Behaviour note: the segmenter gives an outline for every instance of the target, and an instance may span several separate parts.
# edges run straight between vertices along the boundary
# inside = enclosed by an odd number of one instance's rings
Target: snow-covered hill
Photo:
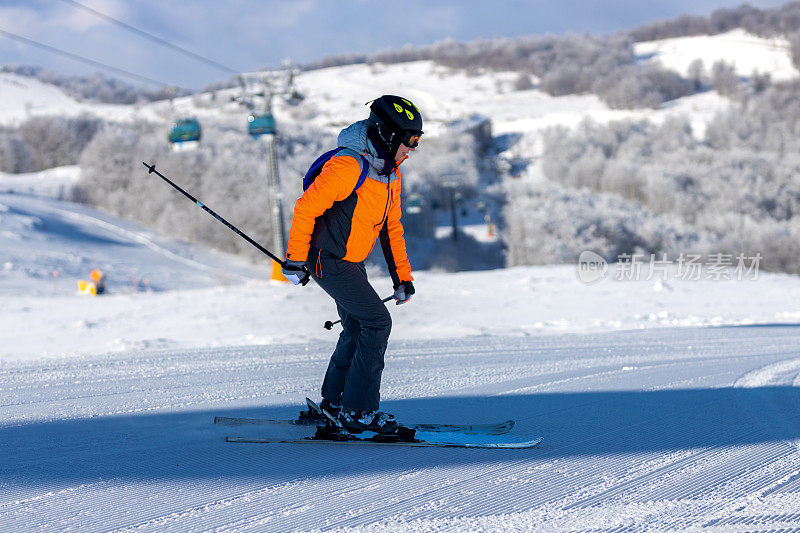
[[[632,118],[644,118],[659,122],[668,116],[689,116],[697,134],[702,134],[705,123],[730,102],[712,91],[679,99],[657,110],[645,109],[628,111],[611,109],[595,95],[573,95],[553,97],[535,89],[518,91],[512,87],[518,74],[498,72],[467,73],[438,65],[430,60],[398,64],[354,65],[303,72],[296,77],[296,87],[306,98],[297,108],[277,99],[274,111],[279,123],[307,122],[332,133],[365,114],[364,104],[382,93],[398,93],[410,97],[425,112],[426,134],[437,135],[450,122],[477,114],[491,118],[495,135],[518,134],[523,138],[512,149],[529,157],[539,153],[539,131],[556,124],[574,126],[587,117],[602,122]],[[173,114],[192,114],[203,120],[240,121],[244,131],[247,112],[230,99],[240,93],[239,89],[228,89],[208,94],[175,99],[173,108],[166,101],[127,106],[77,102],[56,88],[33,79],[0,72],[0,125],[14,125],[28,117],[58,114],[73,116],[83,113],[117,121],[146,120],[164,124],[165,133]],[[800,75],[791,62],[788,42],[784,39],[763,39],[738,29],[721,35],[669,39],[636,44],[635,51],[645,61],[657,62],[684,75],[693,60],[702,59],[707,70],[719,59],[732,64],[741,76],[750,76],[754,71],[770,74],[775,81],[796,78]]]
[[[117,105],[80,102],[57,87],[33,78],[6,72],[0,72],[0,124],[4,126],[14,126],[32,117],[44,117],[56,115],[71,117],[86,114],[104,119],[123,120],[131,120],[138,116],[153,120],[159,118],[136,105]]]
[[[56,87],[31,78],[5,72],[0,74],[0,94],[2,95],[0,107],[0,123],[7,126],[12,126],[31,116],[61,114],[70,116],[76,114],[89,107],[66,95],[63,91]]]
[[[637,43],[635,49],[637,54],[683,75],[689,74],[688,70],[693,61],[699,59],[703,61],[704,67],[707,71],[718,61],[723,61],[733,66],[738,74],[743,77],[749,77],[755,72],[762,75],[769,74],[774,81],[782,81],[798,78],[798,72],[791,60],[790,45],[787,39],[783,38],[766,39],[755,36],[741,29],[712,36],[699,36],[668,39],[656,41]]]

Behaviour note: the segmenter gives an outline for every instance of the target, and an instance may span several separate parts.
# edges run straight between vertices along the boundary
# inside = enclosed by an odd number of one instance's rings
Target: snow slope
[[[84,355],[144,348],[189,348],[301,342],[330,343],[336,334],[321,328],[324,321],[337,319],[332,301],[314,283],[302,288],[268,282],[269,264],[252,265],[184,243],[173,242],[132,223],[82,205],[41,196],[46,193],[60,194],[60,183],[70,183],[77,169],[72,167],[24,176],[0,176],[0,205],[0,297],[4,318],[0,325],[0,337],[11,341],[0,344],[0,359],[15,360],[47,356]],[[673,267],[663,282],[661,273],[650,275],[645,262],[639,280],[627,280],[612,272],[602,282],[586,285],[577,276],[577,266],[521,267],[484,272],[444,273],[420,272],[415,275],[418,292],[413,306],[391,306],[396,339],[426,339],[492,335],[521,337],[564,332],[588,332],[656,327],[769,323],[800,319],[800,278],[760,272],[757,279],[715,281],[704,275],[697,281],[680,279]],[[107,275],[109,294],[96,298],[77,295],[77,280],[87,278],[92,268],[99,268]],[[384,270],[371,273],[374,286],[381,295],[392,294],[391,282]]]
[[[323,446],[225,444],[224,436],[248,431],[212,425],[214,415],[291,417],[306,395],[315,395],[330,347],[302,344],[186,350],[148,350],[119,354],[2,364],[0,528],[6,531],[304,531],[331,530],[390,531],[464,531],[685,530],[689,528],[722,531],[800,526],[798,392],[800,337],[795,326],[664,329],[587,335],[463,338],[393,342],[387,356],[382,405],[404,419],[458,422],[516,418],[515,437],[545,435],[541,447],[524,451],[374,448]]]
[[[149,120],[168,120],[169,103],[154,104],[149,106],[100,104],[78,101],[57,87],[32,78],[6,72],[0,72],[0,124],[13,127],[32,117],[57,115],[72,117],[84,114],[93,115],[103,119],[110,119],[122,121],[129,121],[138,117]]]
[[[732,530],[800,527],[800,393],[799,277],[761,273],[756,281],[604,280],[588,286],[579,281],[574,267],[536,267],[453,274],[417,272],[418,295],[403,307],[390,306],[394,322],[382,389],[382,407],[410,421],[486,422],[513,417],[518,423],[508,438],[545,437],[540,448],[519,451],[226,444],[226,434],[275,434],[275,430],[213,426],[214,415],[286,418],[294,416],[307,395],[315,399],[336,335],[321,328],[324,320],[335,318],[333,304],[313,284],[304,288],[266,282],[266,269],[242,265],[227,257],[152,235],[144,229],[80,205],[25,193],[32,186],[1,180],[8,191],[0,194],[0,249],[11,265],[0,276],[0,521],[1,531],[410,531]],[[56,291],[46,274],[55,260],[65,272],[100,264],[110,273],[109,296],[79,297],[65,273]],[[154,291],[135,290],[125,281],[130,272],[152,271]],[[40,183],[46,193],[71,174],[66,168]],[[390,291],[389,278],[374,272],[373,283],[381,293]],[[228,272],[228,284],[220,284],[216,271]]]
[[[691,63],[697,59],[702,59],[707,74],[716,61],[723,61],[733,66],[738,74],[743,77],[749,77],[755,72],[762,74],[770,74],[773,80],[780,81],[797,78],[799,74],[791,59],[789,41],[784,38],[765,39],[751,34],[740,28],[728,32],[712,36],[704,36],[684,37],[637,43],[634,48],[637,55],[647,57],[649,61],[656,62],[683,75],[687,75]]]
[[[63,91],[56,87],[31,78],[5,72],[0,75],[0,92],[3,96],[0,108],[0,122],[7,125],[13,125],[22,121],[29,116],[34,115],[58,114],[71,115],[77,114],[84,105],[66,95]]]

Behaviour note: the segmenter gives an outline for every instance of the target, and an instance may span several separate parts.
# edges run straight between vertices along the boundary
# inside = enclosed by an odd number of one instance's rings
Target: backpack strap
[[[359,154],[361,161],[360,160],[361,166],[361,172],[355,187],[352,192],[354,192],[363,185],[366,179],[368,173],[369,167],[369,163],[363,155]]]
[[[331,158],[344,148],[342,147],[338,147],[334,149],[324,153],[315,160],[309,168],[303,179],[303,189],[305,192],[314,181],[321,171],[322,166]]]
[[[363,185],[368,174],[369,164],[363,154],[359,154],[353,150],[340,146],[319,156],[310,167],[303,179],[303,191],[307,190],[319,174],[322,168],[326,162],[343,150],[347,150],[354,154],[358,154],[360,158],[359,162],[361,170],[359,177],[353,191],[354,192]]]

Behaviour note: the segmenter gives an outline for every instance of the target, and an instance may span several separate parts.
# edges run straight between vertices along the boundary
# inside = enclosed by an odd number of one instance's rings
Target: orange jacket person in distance
[[[369,118],[350,125],[339,134],[338,145],[343,148],[324,164],[320,173],[295,205],[283,274],[296,285],[309,275],[335,300],[343,328],[323,381],[321,406],[343,429],[359,433],[365,430],[388,434],[396,431],[397,423],[392,415],[379,411],[379,392],[385,352],[391,327],[391,316],[379,296],[369,283],[363,263],[379,238],[393,283],[397,305],[407,302],[415,292],[401,224],[401,175],[398,167],[417,146],[422,134],[422,118],[418,109],[409,100],[386,94],[371,103]],[[366,179],[358,185],[365,164]]]

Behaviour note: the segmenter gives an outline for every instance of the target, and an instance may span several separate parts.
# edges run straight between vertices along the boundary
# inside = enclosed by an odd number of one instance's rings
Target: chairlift
[[[267,134],[276,134],[276,125],[274,116],[270,113],[264,113],[262,114],[252,114],[248,116],[248,133],[254,138]]]

